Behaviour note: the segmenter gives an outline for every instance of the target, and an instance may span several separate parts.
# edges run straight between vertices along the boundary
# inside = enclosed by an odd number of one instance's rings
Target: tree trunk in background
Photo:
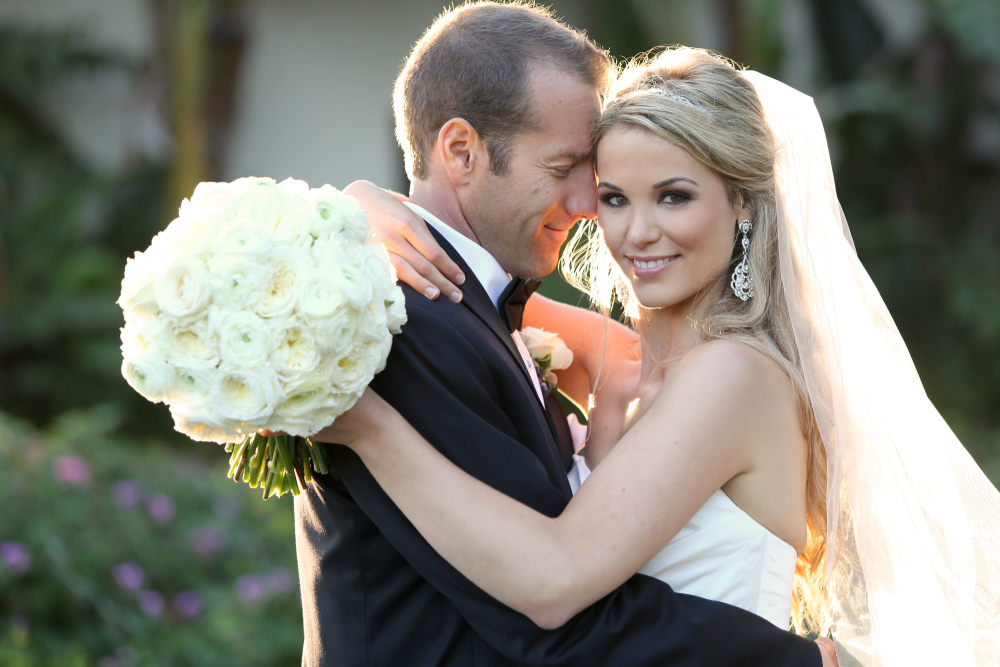
[[[211,0],[180,0],[176,5],[176,14],[169,58],[170,66],[170,112],[175,142],[174,158],[167,181],[166,212],[170,219],[176,216],[176,210],[183,199],[190,196],[195,186],[208,177],[208,140],[205,99],[209,51],[208,42],[211,13]]]

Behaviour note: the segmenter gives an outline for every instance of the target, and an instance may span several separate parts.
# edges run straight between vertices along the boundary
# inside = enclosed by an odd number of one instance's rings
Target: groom
[[[526,277],[548,275],[574,221],[595,216],[596,194],[590,152],[590,129],[599,112],[599,91],[608,81],[611,67],[605,55],[584,37],[534,7],[487,3],[463,6],[440,17],[413,50],[396,84],[395,103],[398,133],[406,153],[413,209],[426,220],[438,242],[465,274],[464,301],[430,300],[405,286],[409,320],[372,387],[452,461],[486,483],[549,516],[559,515],[571,497],[558,433],[537,392],[537,380],[518,338],[511,336],[525,295],[518,282],[508,289],[508,273]],[[820,666],[818,647],[734,606],[675,593],[661,581],[638,575],[558,629],[544,629],[485,594],[440,557],[415,530],[349,449],[333,445],[331,469],[295,501],[296,534],[305,624],[304,667],[487,667],[516,665],[611,666],[729,665]]]

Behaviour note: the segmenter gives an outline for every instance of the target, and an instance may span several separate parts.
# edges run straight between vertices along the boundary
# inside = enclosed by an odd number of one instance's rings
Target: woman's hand
[[[839,661],[837,657],[834,643],[830,638],[822,637],[815,640],[820,648],[823,667],[839,667]]]
[[[386,191],[367,181],[354,181],[343,192],[357,199],[368,216],[369,222],[377,240],[384,244],[399,279],[430,299],[435,299],[442,293],[455,303],[461,302],[462,292],[455,286],[464,283],[465,278],[458,266],[442,249],[430,233],[423,219],[401,203],[408,200],[403,196]]]
[[[376,437],[380,430],[391,422],[391,418],[398,413],[373,390],[366,388],[361,397],[353,407],[341,415],[329,426],[311,436],[311,439],[321,442],[340,444],[356,449],[361,445],[363,436]]]

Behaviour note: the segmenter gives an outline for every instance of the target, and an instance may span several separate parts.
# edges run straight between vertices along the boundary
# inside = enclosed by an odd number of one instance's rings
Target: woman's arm
[[[759,378],[775,376],[774,364],[746,346],[718,340],[699,347],[681,362],[643,417],[614,448],[560,516],[549,518],[502,494],[461,471],[424,440],[392,409],[369,390],[358,406],[315,437],[321,440],[346,443],[357,452],[383,489],[438,553],[492,597],[523,613],[544,629],[557,627],[622,584],[663,548],[714,492],[730,479],[753,468],[754,433],[769,435],[769,421],[775,412]]]
[[[589,395],[623,361],[637,361],[640,355],[638,337],[632,330],[617,322],[608,321],[601,315],[590,310],[559,303],[538,295],[527,301],[523,324],[559,334],[574,355],[574,363],[570,368],[559,371],[559,388],[586,412]],[[389,252],[390,258],[400,280],[432,299],[444,292],[453,301],[460,299],[460,291],[444,275],[461,284],[459,269],[431,236],[424,221],[402,203],[403,197],[381,189],[367,181],[356,181],[345,188],[344,193],[356,197],[369,218],[369,223]]]

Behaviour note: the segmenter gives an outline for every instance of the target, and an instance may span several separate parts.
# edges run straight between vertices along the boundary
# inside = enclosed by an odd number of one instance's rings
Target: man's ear
[[[483,140],[473,126],[462,118],[455,118],[448,121],[441,127],[436,144],[445,171],[452,182],[456,185],[467,185],[472,179],[475,173],[485,168],[488,164],[488,154]]]

